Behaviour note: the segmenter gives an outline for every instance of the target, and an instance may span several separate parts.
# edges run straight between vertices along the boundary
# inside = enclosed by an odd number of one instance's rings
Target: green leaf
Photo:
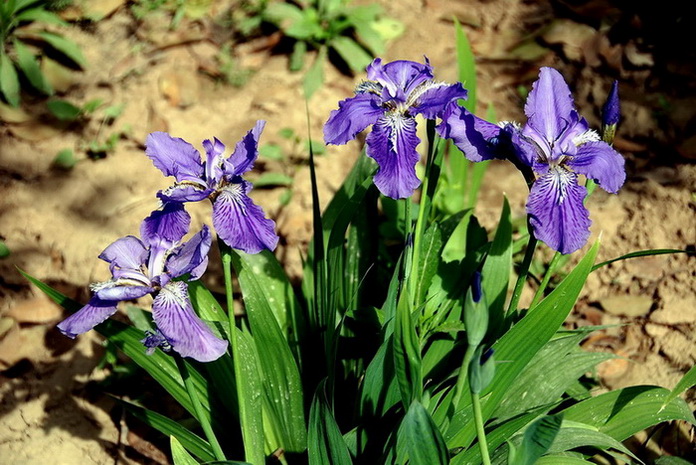
[[[57,34],[39,30],[38,35],[52,47],[64,55],[82,68],[85,68],[87,64],[83,54],[79,46],[70,40],[65,38],[62,36]]]
[[[496,233],[481,271],[482,279],[482,290],[488,303],[489,319],[489,333],[497,336],[503,324],[509,277],[512,266],[512,225],[510,207],[506,196],[505,197]]]
[[[305,75],[303,82],[303,87],[306,98],[310,99],[313,94],[322,86],[324,79],[324,75],[323,68],[327,58],[327,47],[321,47],[317,54],[314,62]]]
[[[103,100],[98,98],[89,101],[84,105],[82,109],[84,113],[89,114],[93,113],[103,104]]]
[[[343,36],[338,36],[333,39],[330,44],[347,64],[352,71],[357,72],[363,71],[372,60],[372,56],[365,51],[362,47],[351,38]]]
[[[292,71],[297,71],[301,70],[304,66],[307,49],[307,43],[304,41],[296,41],[293,48],[293,51],[290,57],[289,68]]]
[[[327,400],[325,390],[326,378],[318,386],[310,408],[307,447],[310,465],[346,465],[353,464],[345,441],[333,416]]]
[[[614,439],[608,435],[586,425],[570,422],[564,422],[564,424],[548,450],[548,454],[554,454],[578,448],[592,447],[603,451],[612,448],[634,458],[637,462],[641,461],[631,451],[620,442]],[[566,423],[570,423],[578,426],[566,426]]]
[[[199,465],[199,462],[196,461],[174,436],[170,436],[170,445],[172,457],[174,465]]]
[[[542,455],[548,451],[556,436],[561,426],[562,420],[562,415],[557,415],[549,416],[547,415],[533,422],[525,431],[521,445],[512,455],[513,459],[509,465],[533,465]]]
[[[419,263],[416,272],[413,276],[416,278],[415,283],[415,302],[424,302],[429,288],[437,271],[440,261],[443,244],[443,232],[440,223],[433,223],[426,229],[422,239]]]
[[[284,174],[280,173],[275,173],[271,172],[269,173],[265,173],[258,177],[253,183],[255,187],[266,187],[285,186],[289,186],[293,184],[293,178]]]
[[[282,160],[284,157],[282,148],[276,144],[265,144],[259,147],[259,155],[260,157],[272,160]]]
[[[477,81],[476,76],[476,68],[475,59],[469,41],[458,20],[455,19],[455,39],[456,45],[457,63],[459,74],[459,80],[469,92],[463,106],[472,113],[476,113],[476,85]]]
[[[50,112],[58,119],[62,121],[75,121],[80,117],[82,110],[78,107],[65,100],[52,100],[47,102],[47,106]]]
[[[112,121],[118,118],[122,113],[125,107],[125,102],[120,104],[110,105],[104,109],[103,114],[104,119],[108,121]]]
[[[2,240],[0,240],[0,259],[2,259],[8,257],[11,253],[5,242]]]
[[[593,465],[594,462],[587,461],[580,458],[565,455],[555,454],[549,454],[538,459],[535,465]]]
[[[688,389],[696,385],[696,365],[694,365],[680,380],[675,387],[671,390],[669,394],[666,398],[663,404],[662,408],[664,408],[681,394]]]
[[[403,420],[399,433],[399,441],[406,441],[405,449],[408,451],[409,459],[409,463],[413,465],[433,465],[440,464],[445,465],[449,463],[448,451],[444,440],[440,432],[425,408],[417,401],[413,401],[406,415]]]
[[[626,254],[616,258],[605,261],[595,265],[592,269],[592,272],[602,267],[615,262],[628,259],[633,258],[648,256],[668,254],[676,254],[685,253],[691,255],[695,254],[693,251],[676,249],[649,249],[647,250],[637,251]]]
[[[53,90],[49,83],[46,80],[40,68],[38,61],[32,52],[20,41],[15,39],[13,42],[16,54],[17,54],[17,64],[32,86],[37,90],[47,95],[53,95]]]
[[[235,327],[233,331],[237,331],[237,348],[239,356],[234,359],[240,362],[240,379],[235,382],[240,382],[241,399],[239,406],[239,413],[245,451],[249,454],[244,458],[253,464],[261,464],[265,463],[264,445],[266,437],[264,429],[263,414],[264,403],[259,401],[261,393],[266,393],[262,380],[262,374],[259,368],[260,364],[259,357],[253,340],[248,333],[244,333]],[[280,445],[267,441],[275,447]]]
[[[681,458],[672,456],[666,456],[658,458],[655,462],[655,465],[693,465],[692,463],[685,460]]]
[[[0,90],[9,104],[14,107],[18,107],[20,102],[19,85],[19,79],[13,63],[0,47]]]
[[[40,7],[26,10],[18,14],[15,18],[16,22],[28,22],[35,21],[62,26],[68,26],[68,23],[63,20],[57,15]]]
[[[421,361],[420,346],[414,323],[412,319],[410,302],[408,292],[402,291],[399,297],[394,328],[394,362],[395,372],[401,394],[404,407],[409,405],[415,400],[421,400],[422,394]]]
[[[73,150],[69,149],[64,149],[59,151],[53,161],[54,166],[61,169],[68,170],[74,167],[77,162]]]

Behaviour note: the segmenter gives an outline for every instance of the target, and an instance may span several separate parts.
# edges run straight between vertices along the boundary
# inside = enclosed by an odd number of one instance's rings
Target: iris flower
[[[198,279],[206,269],[208,261],[207,255],[211,245],[211,235],[206,226],[184,244],[179,243],[187,231],[189,218],[179,203],[169,203],[161,210],[153,212],[141,225],[141,239],[131,236],[120,238],[106,248],[99,257],[110,265],[112,280],[92,285],[93,295],[89,303],[58,325],[60,331],[71,338],[90,330],[116,312],[118,302],[135,299],[148,294],[154,294],[152,313],[162,344],[170,347],[182,356],[205,362],[219,358],[227,350],[227,342],[216,337],[211,330],[195,313],[188,295],[188,287],[185,281],[175,279],[186,276],[189,281]]]
[[[242,175],[251,169],[258,155],[258,139],[265,125],[265,121],[259,121],[237,144],[233,153],[224,159],[225,146],[217,139],[202,141],[206,156],[205,161],[201,161],[200,154],[192,145],[180,138],[175,138],[164,132],[156,132],[149,135],[146,142],[146,153],[156,167],[167,176],[173,176],[176,181],[174,185],[157,194],[164,202],[191,202],[209,199],[213,202],[213,225],[220,238],[230,247],[249,253],[257,253],[264,249],[274,250],[278,241],[274,221],[265,217],[262,209],[252,201],[248,194],[253,187],[251,183],[243,179]]]
[[[535,236],[553,249],[565,254],[578,250],[588,241],[591,222],[583,201],[587,194],[586,188],[578,183],[579,173],[596,181],[599,186],[610,193],[616,193],[625,182],[624,158],[608,144],[600,140],[599,136],[577,112],[568,86],[559,72],[551,68],[541,68],[539,79],[534,83],[524,108],[529,121],[522,128],[511,123],[496,125],[485,121],[458,107],[449,106],[444,122],[437,128],[442,136],[451,138],[472,162],[495,158],[508,158],[524,170],[531,170],[535,178],[526,207]]]
[[[421,114],[427,119],[434,119],[442,116],[448,104],[461,98],[466,98],[467,92],[460,83],[450,84],[434,81],[432,69],[426,57],[425,64],[409,61],[396,61],[383,65],[381,59],[377,58],[367,68],[367,79],[356,87],[355,96],[339,102],[339,109],[332,111],[324,129],[324,139],[327,144],[343,145],[372,124],[372,130],[366,140],[366,154],[377,162],[379,169],[373,179],[381,193],[394,199],[410,197],[420,184],[415,168],[419,158],[416,148],[421,141],[416,134],[416,115]]]

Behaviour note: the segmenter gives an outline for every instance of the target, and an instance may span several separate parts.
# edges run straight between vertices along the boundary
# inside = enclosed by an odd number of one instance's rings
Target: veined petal
[[[373,179],[375,184],[382,194],[395,199],[406,198],[412,195],[414,190],[420,185],[420,181],[416,175],[415,166],[420,158],[416,148],[420,141],[416,134],[416,126],[415,119],[396,113],[389,113],[379,119],[366,139],[367,148],[366,154],[375,160],[380,167]]]
[[[164,202],[195,202],[206,199],[214,190],[203,185],[204,184],[187,182],[185,183],[177,183],[164,190],[160,191],[157,195],[160,200]]]
[[[152,160],[154,165],[159,169],[167,176],[174,176],[178,182],[191,181],[199,181],[203,175],[203,167],[199,153],[192,145],[180,138],[175,138],[164,132],[154,132],[149,134],[146,140],[146,155]]]
[[[500,157],[495,151],[495,146],[489,142],[496,137],[501,131],[501,127],[477,117],[465,109],[455,104],[451,104],[448,108],[444,116],[441,124],[437,126],[437,132],[441,137],[451,139],[456,146],[463,152],[466,158],[474,162],[478,162]]]
[[[163,240],[172,243],[179,242],[188,231],[191,219],[189,215],[184,208],[183,204],[179,202],[167,202],[158,210],[153,211],[141,224],[141,237],[144,243],[151,246],[161,243]]]
[[[253,168],[253,164],[258,156],[258,144],[261,133],[265,126],[266,122],[262,120],[258,120],[255,125],[236,145],[233,154],[223,162],[223,172],[227,177],[238,176],[248,171]]]
[[[221,156],[225,150],[225,145],[220,140],[215,137],[212,141],[208,140],[204,140],[202,144],[206,153],[205,176],[208,186],[216,186],[222,177],[223,173],[222,171],[223,159]]]
[[[139,270],[142,265],[146,262],[149,253],[144,244],[136,236],[129,235],[118,239],[104,249],[99,258],[120,269]]]
[[[207,266],[208,258],[208,254],[212,242],[212,238],[207,226],[205,224],[201,231],[195,235],[167,259],[166,270],[173,277],[178,277],[191,272],[190,280],[198,279],[202,274]]]
[[[104,321],[116,312],[117,308],[117,302],[102,300],[95,296],[93,296],[88,303],[79,310],[61,322],[57,325],[58,329],[65,335],[71,338],[88,331]]]
[[[570,90],[560,73],[553,68],[543,67],[540,71],[540,77],[534,84],[528,96],[525,106],[525,113],[528,117],[528,124],[549,143],[555,142],[570,123],[569,119],[574,111],[574,105]]]
[[[467,95],[467,91],[461,83],[449,84],[442,82],[436,82],[431,80],[422,84],[411,93],[408,97],[408,101],[411,102],[412,114],[421,114],[427,119],[434,119],[438,117],[442,117],[445,110],[450,102],[455,102],[459,99],[466,99]]]
[[[426,57],[425,65],[413,61],[399,60],[382,65],[381,59],[377,58],[367,67],[367,76],[369,80],[379,82],[384,86],[383,95],[385,99],[392,98],[403,102],[412,91],[419,85],[428,80],[433,78],[432,67]]]
[[[259,252],[264,249],[274,250],[278,241],[278,237],[275,231],[275,222],[265,217],[263,211],[247,194],[251,187],[250,183],[243,181],[239,183],[229,184],[223,188],[213,205],[213,224],[218,235],[225,243],[231,247],[251,254]]]
[[[148,294],[154,291],[153,287],[138,280],[121,279],[94,284],[92,288],[96,297],[104,301],[112,301],[116,302],[120,301],[133,300]]]
[[[375,123],[384,112],[380,105],[381,101],[380,97],[371,93],[358,93],[356,96],[340,101],[338,110],[333,110],[324,126],[324,139],[327,144],[341,145],[346,143],[370,125]]]
[[[605,142],[597,141],[583,144],[578,148],[576,156],[566,163],[577,172],[597,181],[598,185],[610,193],[616,193],[622,186],[626,179],[625,166],[625,160],[621,155]]]
[[[589,227],[591,223],[588,210],[584,206],[583,202],[587,192],[584,186],[580,186],[577,182],[577,175],[560,167],[550,169],[533,184],[527,204],[527,211],[530,216],[530,222],[537,238],[553,249],[565,254],[569,254],[583,247],[589,237]]]
[[[195,314],[188,295],[186,282],[174,281],[165,286],[154,300],[152,313],[155,323],[172,347],[176,351],[182,356],[189,357],[201,362],[207,362],[216,360],[225,353],[228,343],[214,335],[210,328]]]

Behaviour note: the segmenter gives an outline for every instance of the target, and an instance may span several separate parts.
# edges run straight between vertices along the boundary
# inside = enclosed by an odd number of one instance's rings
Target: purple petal
[[[528,117],[528,124],[549,143],[555,142],[566,128],[569,123],[569,119],[574,110],[574,105],[570,90],[560,73],[553,68],[543,67],[540,72],[540,77],[534,84],[528,96],[525,107],[525,113]]]
[[[162,132],[155,132],[148,135],[146,142],[146,155],[152,160],[154,165],[159,169],[167,176],[174,176],[178,182],[189,181],[199,181],[203,175],[203,166],[200,159],[200,154],[192,145],[180,138],[173,138],[169,134]]]
[[[65,335],[71,338],[88,331],[104,321],[116,312],[117,308],[117,302],[113,301],[105,301],[94,296],[90,299],[89,303],[57,325],[58,329]]]
[[[206,153],[205,174],[208,186],[215,186],[220,180],[223,174],[222,172],[223,160],[221,156],[225,150],[225,146],[221,141],[214,137],[213,141],[208,140],[204,140],[202,144]]]
[[[252,254],[257,253],[264,249],[274,250],[278,241],[278,237],[275,231],[275,222],[265,217],[262,209],[254,203],[247,193],[251,187],[250,183],[244,181],[240,183],[235,183],[225,186],[213,205],[213,223],[218,236],[230,247]]]
[[[183,183],[185,184],[176,183],[168,188],[157,193],[157,195],[160,200],[164,202],[177,202],[181,203],[186,202],[195,202],[206,199],[215,190],[198,183],[194,184],[190,183]]]
[[[238,176],[248,171],[253,168],[253,164],[258,156],[258,143],[261,133],[265,126],[266,122],[260,119],[251,130],[236,144],[234,152],[228,159],[224,161],[223,168],[224,174],[228,176]]]
[[[443,118],[443,122],[437,127],[437,131],[441,137],[451,139],[456,146],[463,152],[466,158],[474,162],[478,162],[491,159],[498,157],[494,147],[489,141],[495,137],[501,132],[501,127],[477,117],[462,107],[453,104],[448,109]]]
[[[343,100],[339,103],[339,110],[333,110],[324,126],[324,139],[327,144],[341,145],[346,143],[370,125],[375,123],[385,110],[379,106],[381,99],[376,95],[367,92],[358,94],[354,97]]]
[[[622,186],[626,178],[625,167],[625,161],[623,157],[606,143],[597,141],[598,142],[588,142],[582,145],[578,148],[576,156],[571,159],[567,164],[577,172],[597,181],[598,185],[610,193],[616,193]]]
[[[618,92],[618,81],[615,80],[612,84],[611,89],[605,104],[602,109],[602,124],[605,126],[609,126],[618,124],[620,117],[620,106]]]
[[[366,139],[367,148],[366,153],[378,163],[379,169],[373,179],[375,184],[383,195],[396,199],[409,197],[420,184],[420,180],[416,177],[415,166],[420,158],[416,148],[420,141],[416,134],[416,126],[415,119],[398,114],[393,114],[379,119]]]
[[[195,235],[167,259],[166,269],[172,277],[178,277],[191,272],[190,280],[198,279],[202,274],[207,266],[208,254],[212,242],[212,238],[207,226],[205,224],[201,231]]]
[[[117,240],[108,246],[98,257],[114,266],[122,269],[137,270],[145,263],[149,252],[141,240],[133,236],[127,236]]]
[[[585,245],[590,234],[589,229],[590,223],[588,210],[584,206],[583,202],[587,192],[584,186],[580,186],[577,182],[577,175],[562,168],[551,168],[533,184],[527,204],[527,211],[530,216],[530,222],[537,238],[553,249],[565,254],[572,253]]]
[[[120,279],[97,284],[93,286],[94,295],[100,299],[106,301],[112,301],[117,302],[137,299],[154,291],[153,287],[145,283],[138,281]]]
[[[415,103],[412,107],[414,114],[421,114],[427,119],[434,119],[438,117],[442,117],[445,110],[450,102],[455,102],[459,99],[466,99],[467,95],[467,91],[460,82],[452,85],[440,82],[432,82],[423,84],[421,88],[415,90],[414,95],[408,97],[412,100],[415,96]]]
[[[403,60],[394,61],[382,66],[381,59],[377,58],[367,67],[367,78],[372,81],[377,81],[384,86],[383,98],[387,99],[391,98],[404,101],[409,94],[418,86],[428,80],[433,78],[432,68],[427,59],[425,64],[421,64],[416,62]]]
[[[184,208],[183,204],[178,202],[167,202],[158,210],[153,211],[148,217],[143,220],[140,233],[142,238],[145,243],[151,246],[158,244],[163,240],[170,243],[179,242],[188,231],[191,219],[189,215]]]
[[[226,352],[228,343],[214,335],[210,328],[195,314],[188,295],[187,286],[183,281],[170,282],[170,283],[162,289],[153,302],[153,317],[158,328],[175,350],[183,357],[190,357],[201,362],[207,362],[216,360]]]

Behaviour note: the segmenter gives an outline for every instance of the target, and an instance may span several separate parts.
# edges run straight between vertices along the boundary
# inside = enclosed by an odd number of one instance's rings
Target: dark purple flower
[[[274,221],[265,217],[262,209],[252,201],[248,194],[253,186],[241,176],[251,169],[258,155],[258,139],[265,125],[265,121],[258,121],[253,129],[246,134],[242,140],[238,142],[233,153],[227,158],[222,157],[226,147],[217,139],[203,141],[203,146],[206,152],[206,159],[202,162],[199,152],[190,144],[182,139],[171,137],[168,133],[156,132],[149,135],[146,144],[146,153],[152,160],[155,166],[168,176],[173,176],[176,181],[174,185],[158,194],[160,198],[166,202],[192,202],[209,198],[213,204],[213,224],[217,233],[222,240],[231,247],[249,253],[257,253],[264,249],[274,250],[278,241]]]
[[[613,83],[606,101],[602,109],[602,124],[605,126],[617,125],[620,119],[620,106],[618,92],[618,81],[615,80]]]
[[[131,236],[120,238],[105,249],[99,257],[109,264],[113,279],[92,285],[93,296],[87,305],[60,323],[57,328],[66,335],[72,337],[90,330],[116,312],[118,302],[137,298],[153,292],[156,296],[153,303],[153,317],[162,338],[155,344],[155,337],[146,338],[148,350],[165,343],[182,356],[205,362],[219,358],[227,350],[227,342],[216,337],[209,328],[194,312],[188,295],[186,282],[174,280],[186,275],[188,280],[196,280],[204,273],[208,260],[207,256],[212,240],[211,235],[206,226],[183,245],[179,243],[188,229],[189,218],[180,204],[171,203],[147,217],[141,225],[141,239]]]
[[[377,162],[379,169],[374,177],[374,183],[383,194],[392,198],[405,198],[411,196],[420,183],[415,171],[419,156],[416,148],[420,141],[416,134],[416,115],[421,114],[427,119],[441,118],[449,103],[461,98],[466,98],[467,92],[460,83],[450,84],[434,81],[431,67],[426,57],[425,64],[408,61],[396,61],[383,65],[381,59],[377,58],[367,68],[367,79],[355,88],[355,96],[339,102],[339,109],[332,112],[324,127],[324,137],[326,144],[342,145],[373,124],[372,132],[366,138],[366,154]]]

